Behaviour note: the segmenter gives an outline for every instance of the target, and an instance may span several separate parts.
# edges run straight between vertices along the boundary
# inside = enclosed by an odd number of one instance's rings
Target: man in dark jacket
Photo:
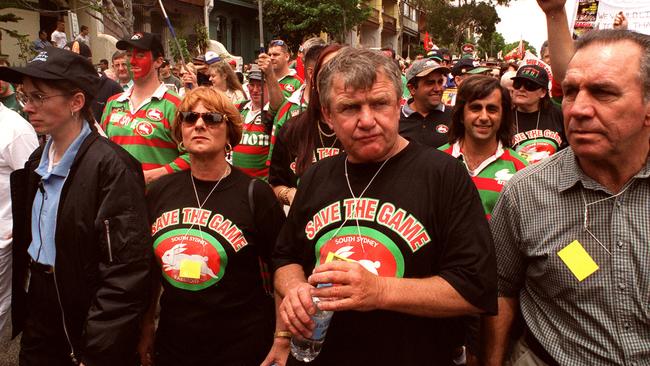
[[[51,135],[47,144],[34,152],[23,169],[13,172],[11,180],[14,225],[12,318],[15,336],[22,331],[20,365],[137,365],[136,349],[140,317],[148,302],[150,283],[151,247],[144,195],[143,175],[139,165],[127,152],[99,135],[91,120],[91,102],[96,89],[97,75],[89,61],[67,50],[48,48],[23,68],[0,68],[0,78],[13,82],[23,82],[25,94],[21,94],[26,110],[34,120],[37,132]],[[55,124],[80,128],[68,148],[61,147],[61,126],[57,131],[50,127]],[[66,83],[74,85],[67,94],[51,92]],[[65,109],[65,113],[56,113],[56,108]],[[57,162],[57,153],[64,155]],[[52,182],[62,181],[59,186]]]

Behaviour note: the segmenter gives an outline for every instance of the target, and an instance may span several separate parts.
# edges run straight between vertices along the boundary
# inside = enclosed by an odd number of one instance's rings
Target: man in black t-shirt
[[[407,85],[412,97],[401,109],[399,127],[399,134],[408,140],[436,148],[448,143],[447,134],[451,118],[451,109],[446,107],[441,101],[446,82],[446,75],[451,71],[446,67],[442,66],[432,59],[416,61],[406,73]]]
[[[451,157],[430,147],[409,142],[398,134],[399,105],[401,86],[399,70],[391,61],[377,53],[367,50],[345,48],[320,71],[318,82],[325,121],[334,131],[347,152],[315,163],[303,176],[287,221],[279,236],[273,257],[276,290],[283,299],[279,311],[286,328],[296,336],[311,337],[314,324],[310,317],[316,310],[311,296],[320,297],[319,309],[335,311],[321,352],[312,365],[450,365],[454,356],[454,350],[463,343],[464,325],[459,317],[470,314],[496,313],[496,268],[493,244],[477,191],[463,167]],[[334,286],[318,288],[314,286],[329,283]],[[291,357],[287,365],[298,364]]]

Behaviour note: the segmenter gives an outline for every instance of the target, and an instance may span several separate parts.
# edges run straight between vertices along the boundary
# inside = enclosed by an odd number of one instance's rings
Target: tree
[[[9,29],[3,26],[0,26],[0,39],[2,39],[2,33],[5,33],[16,40],[20,50],[18,57],[26,62],[32,58],[35,54],[33,50],[31,49],[28,36],[11,29]],[[17,23],[24,19],[21,18],[12,13],[8,13],[0,15],[0,24],[7,23]],[[4,6],[0,7],[0,8],[4,8]],[[2,53],[0,49],[0,54]]]
[[[519,41],[515,41],[504,45],[504,47],[500,49],[503,51],[503,55],[507,55],[506,54],[514,49],[519,46]],[[524,48],[526,49],[536,56],[538,55],[538,54],[535,48],[529,44],[529,42],[525,40],[523,40]]]
[[[496,57],[499,51],[501,51],[505,46],[505,40],[501,33],[495,31],[488,35],[484,35],[479,39],[478,44],[478,50],[480,55],[488,54],[489,57]]]
[[[291,49],[295,51],[306,37],[326,32],[333,38],[341,41],[347,31],[360,24],[369,17],[371,9],[365,4],[359,4],[359,0],[330,0],[326,1],[314,0],[265,0],[263,17],[265,30],[276,38],[280,38],[286,41]]]
[[[427,29],[436,44],[448,46],[453,52],[458,52],[463,43],[471,39],[475,36],[484,36],[489,37],[496,31],[495,26],[500,20],[493,3],[474,0],[459,0],[459,6],[454,6],[445,0],[421,0],[421,3],[427,11]],[[498,3],[507,4],[509,0],[496,1]]]
[[[119,9],[114,0],[80,0],[81,5],[87,5],[91,11],[85,10],[86,13],[92,17],[102,22],[102,24],[119,38],[125,38],[129,37],[133,34],[134,24],[133,5],[132,0],[122,0]],[[94,12],[100,13],[102,17],[97,16]]]

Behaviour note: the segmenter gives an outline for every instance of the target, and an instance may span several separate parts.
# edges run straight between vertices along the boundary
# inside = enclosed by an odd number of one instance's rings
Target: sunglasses
[[[534,91],[538,90],[542,88],[540,85],[528,80],[515,79],[514,81],[513,79],[513,88],[516,90],[520,89],[523,86],[526,90],[531,92]]]
[[[277,46],[285,46],[285,42],[282,40],[273,40],[269,42],[270,47]]]
[[[227,120],[227,116],[217,112],[207,112],[205,113],[191,112],[179,112],[180,115],[183,122],[188,125],[194,125],[200,117],[206,126],[215,126]]]

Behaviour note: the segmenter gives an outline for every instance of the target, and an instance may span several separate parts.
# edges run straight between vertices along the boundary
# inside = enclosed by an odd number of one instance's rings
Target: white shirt
[[[79,34],[75,39],[75,41],[83,42],[85,44],[90,47],[90,39],[89,35],[84,36],[81,34]]]
[[[25,163],[30,155],[38,146],[38,142],[36,133],[31,125],[17,113],[0,103],[0,147],[0,248],[4,248],[11,244],[12,234],[12,218],[10,188],[10,174],[14,171],[23,168]]]
[[[65,33],[66,32],[60,32],[56,30],[51,34],[51,40],[54,46],[58,47],[59,48],[64,48],[67,42],[67,37]]]

